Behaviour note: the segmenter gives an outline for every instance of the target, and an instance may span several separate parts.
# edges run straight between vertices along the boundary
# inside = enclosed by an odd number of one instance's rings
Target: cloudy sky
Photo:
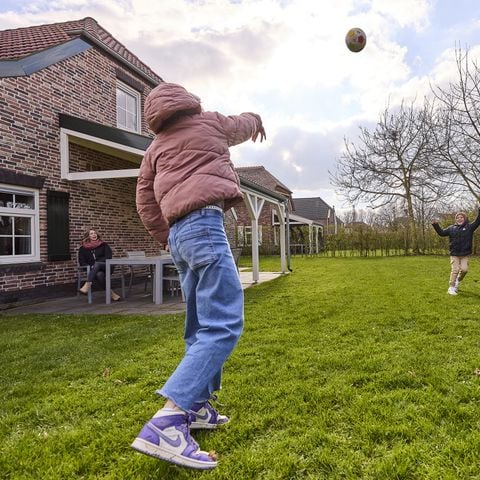
[[[455,78],[454,45],[470,48],[473,59],[480,50],[480,0],[141,0],[29,0],[3,0],[0,4],[0,30],[92,17],[165,80],[182,84],[201,97],[205,109],[230,114],[253,111],[263,116],[268,141],[260,145],[249,143],[232,149],[232,157],[236,166],[263,165],[294,192],[295,197],[319,196],[339,210],[347,208],[330,184],[328,170],[333,171],[342,149],[344,136],[355,141],[359,126],[373,126],[388,102],[392,106],[404,99],[421,98],[429,92],[430,84],[439,85]],[[345,34],[350,27],[360,27],[367,33],[367,45],[361,53],[350,53],[344,43]]]

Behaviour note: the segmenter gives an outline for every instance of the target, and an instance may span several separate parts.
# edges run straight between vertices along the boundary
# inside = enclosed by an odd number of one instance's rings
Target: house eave
[[[239,175],[240,180],[240,184],[243,190],[250,191],[258,196],[263,196],[267,200],[276,202],[285,203],[288,201],[288,197],[268,189],[246,179]]]
[[[121,158],[139,166],[146,150],[154,139],[114,127],[108,126],[66,114],[59,113],[60,139],[61,167],[61,178],[72,181],[98,179],[137,177],[139,172],[139,168],[112,170],[70,172],[70,154],[69,145],[73,143],[97,151]],[[288,197],[263,187],[255,183],[240,177],[240,187],[243,192],[252,194],[267,201],[277,204],[284,204],[288,203]]]
[[[109,54],[110,55],[136,73],[149,83],[153,87],[154,87],[160,84],[164,80],[160,77],[156,79],[152,77],[134,65],[112,49],[107,46],[95,37],[91,35],[85,30],[74,30],[68,33],[73,34],[77,34],[86,39],[90,43],[92,43]]]
[[[139,167],[145,152],[151,142],[152,138],[75,117],[63,113],[59,114],[60,138],[61,178],[68,180],[81,180],[138,177],[139,168],[110,170],[75,172],[70,172],[70,143],[75,144],[128,161]]]

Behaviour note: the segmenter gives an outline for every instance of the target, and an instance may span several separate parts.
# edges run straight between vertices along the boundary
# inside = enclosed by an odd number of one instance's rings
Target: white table
[[[163,269],[164,265],[170,265],[174,264],[171,255],[163,255],[159,256],[147,256],[140,258],[125,257],[108,259],[106,261],[106,286],[105,290],[106,294],[106,304],[111,304],[111,265],[128,265],[150,265],[154,267],[153,289],[153,302],[156,304],[163,304]],[[125,292],[123,287],[122,292],[123,298],[125,298]]]

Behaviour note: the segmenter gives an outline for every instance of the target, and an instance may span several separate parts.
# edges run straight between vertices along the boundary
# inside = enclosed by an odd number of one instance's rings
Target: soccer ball
[[[347,33],[345,39],[346,44],[349,50],[353,52],[359,52],[365,47],[366,43],[366,37],[365,33],[362,29],[358,28],[351,28]]]

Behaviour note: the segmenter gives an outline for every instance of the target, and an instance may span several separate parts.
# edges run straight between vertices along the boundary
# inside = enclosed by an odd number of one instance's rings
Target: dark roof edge
[[[27,76],[37,72],[52,65],[92,48],[91,44],[80,38],[75,39],[47,48],[46,49],[15,60],[10,59],[6,60],[0,60],[0,78]]]
[[[3,183],[13,185],[22,186],[40,189],[44,187],[45,177],[41,176],[36,176],[20,173],[2,168],[0,168],[0,183]]]
[[[82,29],[68,31],[70,35],[78,34],[85,38],[90,42],[94,44],[106,52],[120,62],[127,66],[134,71],[148,82],[154,87],[160,83],[164,81],[159,75],[160,82],[156,79],[152,77],[134,65],[112,49],[99,40]]]
[[[239,175],[240,181],[240,185],[249,188],[265,194],[278,200],[284,203],[288,202],[288,197],[263,187],[256,183],[251,181],[247,180]]]
[[[153,140],[153,138],[142,135],[117,128],[101,124],[62,113],[59,113],[59,125],[64,128],[106,140],[140,150],[145,151]]]

